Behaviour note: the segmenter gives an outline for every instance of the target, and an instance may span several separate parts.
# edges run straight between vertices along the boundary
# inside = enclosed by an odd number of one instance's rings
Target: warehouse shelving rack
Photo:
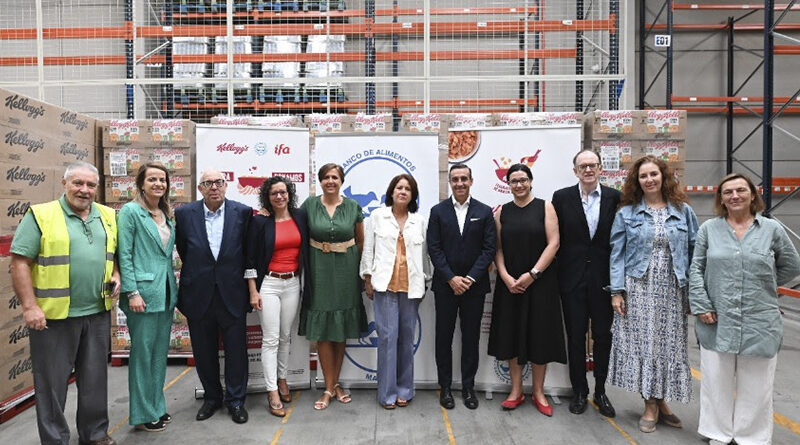
[[[800,143],[800,136],[777,124],[776,120],[783,114],[800,114],[800,88],[790,96],[774,97],[774,56],[800,55],[800,40],[784,33],[800,31],[800,23],[787,23],[783,20],[792,13],[800,12],[800,7],[795,0],[777,5],[774,0],[766,0],[761,4],[711,4],[677,3],[671,0],[664,1],[651,23],[647,23],[645,1],[639,0],[639,21],[638,108],[661,108],[672,109],[676,103],[688,112],[725,114],[726,120],[726,173],[732,172],[735,163],[761,179],[761,190],[768,214],[800,192],[800,177],[787,177],[773,178],[773,130],[777,129]],[[671,37],[677,32],[725,32],[727,59],[725,96],[678,96],[673,94],[673,49],[671,45],[663,52],[664,62],[650,83],[646,85],[646,69],[647,55],[658,52],[648,46],[647,40],[655,32],[664,32]],[[674,24],[674,11],[737,11],[742,13],[737,17],[728,17],[724,24]],[[762,172],[755,171],[736,158],[736,153],[758,130],[762,130]],[[737,87],[734,80],[736,54],[741,52],[762,57],[762,61]],[[759,117],[761,122],[739,142],[735,144],[733,132],[734,118],[737,114]],[[735,37],[738,32],[762,32],[764,37],[763,50],[757,53],[736,44]],[[647,97],[650,90],[662,73],[666,74],[664,105],[652,105]],[[763,97],[743,96],[739,93],[760,70],[763,78]],[[764,24],[740,23],[743,19],[762,12],[764,16]],[[712,187],[694,186],[686,189],[692,192],[704,192],[713,191]],[[774,45],[775,36],[793,44]],[[786,195],[773,205],[772,196],[779,193]],[[658,23],[663,15],[667,23]],[[725,104],[713,106],[708,104]],[[775,12],[780,14],[776,19]]]
[[[337,6],[304,8],[306,3],[281,2],[281,11],[275,11],[275,2],[258,1],[158,0],[158,17],[150,22],[141,22],[141,10],[148,0],[124,0],[124,23],[107,23],[96,26],[0,29],[0,40],[119,39],[124,42],[124,53],[95,55],[22,56],[0,57],[0,66],[68,66],[73,65],[124,66],[124,79],[78,79],[87,83],[125,86],[125,115],[133,119],[143,109],[134,92],[141,86],[149,105],[161,117],[246,112],[294,113],[319,112],[391,111],[395,116],[411,112],[491,112],[536,111],[544,108],[544,81],[575,83],[575,110],[584,111],[593,106],[618,108],[619,89],[626,76],[620,72],[619,26],[620,4],[618,0],[604,0],[602,12],[592,16],[583,9],[598,8],[598,2],[575,1],[575,18],[560,20],[547,20],[542,13],[546,3],[542,0],[521,0],[509,6],[452,7],[430,8],[431,0],[424,0],[421,8],[405,8],[396,0],[389,9],[375,8],[376,0],[330,1]],[[364,85],[363,98],[339,100],[336,96],[316,102],[261,103],[255,93],[251,102],[230,100],[225,103],[184,103],[175,96],[175,88],[195,82],[190,79],[172,79],[172,66],[179,63],[262,63],[271,61],[328,62],[364,62],[364,75],[343,78],[245,79],[225,79],[221,81],[263,85],[276,84],[287,81],[303,85],[337,82]],[[257,42],[266,35],[342,35],[358,37],[364,48],[341,53],[313,54],[227,54],[184,55],[173,54],[171,38],[181,36],[253,36]],[[431,75],[431,64],[473,60],[477,63],[484,61],[518,61],[518,69],[506,75]],[[519,83],[519,91],[465,97],[460,90],[432,96],[431,89],[441,84],[462,81]],[[461,36],[476,38],[491,36],[518,37],[518,47],[469,48],[431,51],[432,40]],[[544,74],[543,62],[548,59],[576,60],[575,74]],[[600,72],[583,74],[586,44],[604,55]],[[548,48],[544,43],[547,33],[575,33],[575,45]],[[422,85],[420,97],[401,97],[398,85]],[[423,43],[421,52],[402,49],[398,42],[406,37]],[[400,75],[404,61],[421,64],[420,75]],[[78,85],[78,80],[40,80],[38,85]],[[30,86],[38,84],[31,80],[3,81],[6,86]],[[376,64],[390,62],[389,74],[375,76]],[[583,84],[593,84],[592,98],[584,105]],[[391,41],[390,47],[376,48],[375,38]],[[392,88],[389,96],[376,94],[377,86]],[[608,87],[608,99],[599,97],[605,90],[601,86]],[[571,110],[571,105],[562,101],[558,105]],[[590,32],[598,36],[594,42]]]

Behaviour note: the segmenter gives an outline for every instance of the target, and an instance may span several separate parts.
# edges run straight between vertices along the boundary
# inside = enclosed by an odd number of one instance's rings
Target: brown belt
[[[319,242],[313,239],[310,239],[310,246],[314,248],[319,249],[325,253],[334,252],[345,253],[349,247],[355,245],[355,240],[353,239],[343,242],[332,243],[326,242]]]
[[[292,278],[296,276],[300,276],[298,271],[294,271],[283,273],[269,271],[268,270],[267,275],[274,278],[284,279],[284,280]]]

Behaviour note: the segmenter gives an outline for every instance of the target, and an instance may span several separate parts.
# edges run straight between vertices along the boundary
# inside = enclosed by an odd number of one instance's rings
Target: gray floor
[[[592,408],[579,417],[567,411],[568,399],[562,399],[552,418],[543,417],[529,402],[511,413],[502,411],[499,405],[505,394],[495,394],[493,400],[485,400],[482,393],[480,408],[474,412],[464,408],[458,396],[456,409],[445,412],[439,407],[436,391],[420,390],[409,408],[387,411],[377,406],[373,390],[353,390],[353,403],[346,405],[335,402],[325,411],[315,411],[312,406],[320,391],[295,391],[295,400],[289,407],[289,415],[283,420],[270,416],[266,410],[266,395],[249,395],[247,403],[251,421],[244,425],[235,425],[223,411],[205,422],[195,422],[194,417],[201,403],[193,398],[194,389],[199,383],[194,370],[179,364],[171,364],[168,370],[167,382],[173,382],[166,391],[168,408],[175,421],[162,433],[135,432],[127,423],[127,371],[125,367],[111,368],[109,381],[111,433],[120,444],[265,444],[383,443],[452,444],[530,444],[705,444],[697,433],[699,381],[694,382],[694,400],[688,405],[672,404],[673,410],[684,422],[683,430],[660,426],[655,433],[645,434],[638,431],[637,422],[643,406],[640,396],[611,387],[607,391],[619,414],[611,421]],[[775,444],[800,444],[800,383],[796,377],[800,358],[800,300],[785,298],[783,304],[786,311],[784,344],[779,357],[775,387]],[[30,409],[0,426],[0,444],[33,444],[38,442],[34,410]],[[690,357],[693,368],[699,369],[699,353],[692,336],[690,340]],[[68,418],[73,419],[76,409],[74,384],[68,400]],[[73,429],[73,444],[78,442]]]

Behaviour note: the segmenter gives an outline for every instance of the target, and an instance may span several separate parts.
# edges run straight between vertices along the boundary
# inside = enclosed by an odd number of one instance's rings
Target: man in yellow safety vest
[[[96,166],[83,162],[68,165],[62,181],[64,193],[60,199],[31,206],[16,230],[12,243],[11,275],[15,291],[21,300],[25,325],[30,329],[30,346],[33,369],[38,429],[41,442],[49,444],[69,444],[70,429],[63,412],[69,376],[74,368],[78,389],[77,427],[80,444],[116,444],[108,434],[107,385],[107,355],[110,339],[110,313],[113,298],[119,293],[119,273],[115,261],[117,230],[114,209],[94,203],[99,177]]]

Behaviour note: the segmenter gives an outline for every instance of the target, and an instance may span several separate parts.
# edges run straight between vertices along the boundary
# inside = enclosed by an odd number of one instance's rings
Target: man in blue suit
[[[227,185],[222,173],[215,170],[207,170],[201,174],[198,189],[204,198],[176,209],[176,247],[183,263],[181,271],[177,308],[187,317],[197,373],[204,388],[204,402],[195,419],[200,421],[210,417],[225,403],[235,423],[246,423],[249,417],[244,406],[248,375],[248,361],[246,343],[246,314],[250,309],[248,288],[244,279],[245,259],[245,235],[253,213],[251,208],[238,202],[224,199]],[[220,337],[224,345],[225,361],[225,390],[224,399],[219,376],[218,346]]]
[[[449,170],[449,182],[452,192],[451,198],[442,201],[431,209],[427,233],[428,251],[434,267],[432,287],[435,296],[436,322],[435,350],[441,406],[451,410],[455,405],[451,391],[452,375],[452,342],[457,316],[460,316],[462,341],[461,365],[463,402],[468,409],[476,409],[479,403],[474,390],[474,379],[478,368],[480,329],[485,297],[490,290],[488,268],[494,257],[497,237],[492,211],[490,207],[469,196],[473,180],[470,168],[463,164],[455,164]]]

